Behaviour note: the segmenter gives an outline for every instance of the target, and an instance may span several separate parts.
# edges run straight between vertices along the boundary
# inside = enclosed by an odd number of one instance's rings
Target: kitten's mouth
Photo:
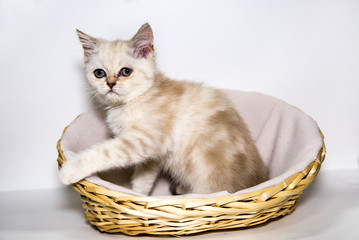
[[[114,95],[119,95],[119,94],[111,89],[112,90],[110,90],[104,95],[111,95],[116,94]]]

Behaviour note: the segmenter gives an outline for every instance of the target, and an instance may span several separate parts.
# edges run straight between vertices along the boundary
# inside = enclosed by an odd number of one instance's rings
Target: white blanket
[[[258,93],[227,90],[224,91],[232,101],[236,109],[246,122],[251,132],[252,136],[265,164],[269,168],[270,180],[256,186],[234,193],[233,195],[255,191],[269,187],[277,184],[294,174],[301,171],[315,159],[322,146],[322,137],[315,121],[311,118],[301,111],[279,99]],[[65,132],[61,141],[60,146],[64,153],[71,151],[77,153],[89,147],[94,144],[105,140],[110,137],[102,115],[95,111],[91,111],[83,114],[72,122]],[[89,177],[86,180],[111,190],[117,191],[134,195],[144,196],[130,189],[130,181],[132,169],[116,169],[114,170]],[[160,177],[156,183],[151,196],[170,198],[178,197],[195,198],[201,197],[208,198],[220,196],[232,195],[225,191],[211,194],[190,194],[179,196],[171,196],[169,189],[169,183],[164,177]]]

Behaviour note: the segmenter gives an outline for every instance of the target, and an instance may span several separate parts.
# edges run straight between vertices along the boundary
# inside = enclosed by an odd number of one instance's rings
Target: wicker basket
[[[209,198],[183,198],[143,197],[110,190],[84,180],[72,185],[74,189],[80,193],[87,220],[101,231],[109,233],[123,233],[129,235],[147,234],[156,235],[186,235],[211,230],[242,228],[257,225],[290,213],[295,209],[298,198],[316,177],[324,160],[326,152],[323,135],[320,131],[322,138],[322,147],[318,153],[315,160],[308,165],[305,169],[289,177],[277,185],[261,190],[243,194]],[[57,144],[59,169],[66,160],[60,144],[61,138]]]

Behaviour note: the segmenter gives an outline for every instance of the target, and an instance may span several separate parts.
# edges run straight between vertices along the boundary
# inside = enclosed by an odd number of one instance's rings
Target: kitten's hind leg
[[[134,175],[133,173],[132,180],[132,189],[137,192],[139,192],[146,195],[149,195],[153,187],[155,181],[157,177],[160,170],[159,164],[155,161],[153,160],[149,160],[145,162],[137,165],[136,164]]]
[[[176,195],[183,195],[188,193],[189,191],[190,190],[186,187],[182,185],[177,185],[175,191]]]

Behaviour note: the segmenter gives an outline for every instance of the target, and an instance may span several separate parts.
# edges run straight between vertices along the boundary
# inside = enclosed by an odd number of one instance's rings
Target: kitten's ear
[[[95,53],[95,49],[98,43],[98,41],[97,39],[90,36],[84,33],[77,29],[76,29],[78,36],[84,50],[84,53],[85,57],[89,57],[93,54]]]
[[[150,53],[154,52],[153,41],[153,33],[151,28],[149,24],[145,23],[138,31],[135,36],[131,39],[132,45],[134,48],[134,56],[137,58],[146,58]]]

